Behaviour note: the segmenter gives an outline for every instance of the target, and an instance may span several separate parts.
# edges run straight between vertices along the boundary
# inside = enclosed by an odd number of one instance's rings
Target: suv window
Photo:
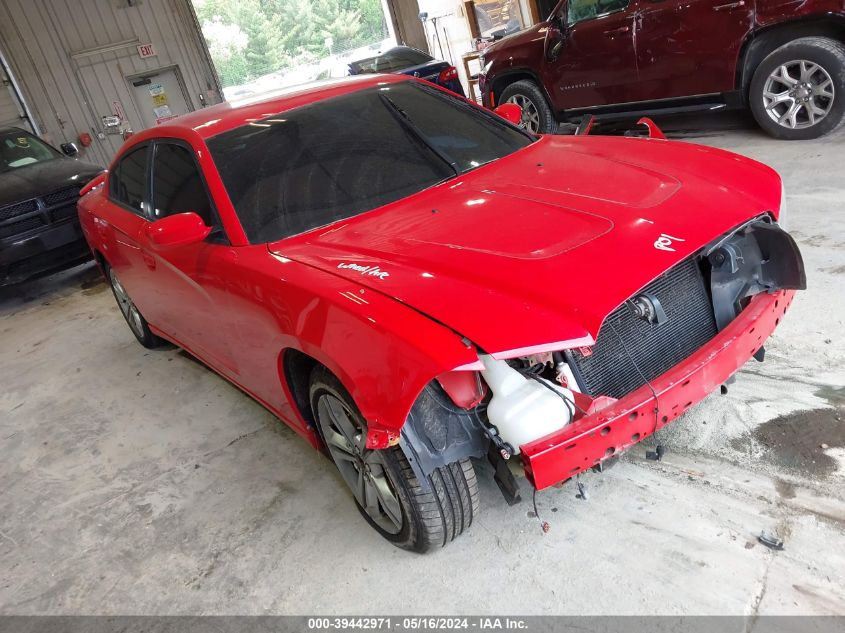
[[[170,215],[187,212],[195,212],[201,217],[207,226],[215,226],[210,202],[204,183],[195,161],[193,152],[186,147],[176,144],[159,142],[156,146],[153,164],[153,221]]]
[[[110,193],[112,198],[140,215],[143,215],[143,204],[146,187],[146,163],[148,147],[144,146],[128,153],[117,165],[110,179]]]
[[[597,16],[625,9],[629,4],[631,0],[569,0],[567,7],[566,23],[570,25],[582,21],[594,18]]]

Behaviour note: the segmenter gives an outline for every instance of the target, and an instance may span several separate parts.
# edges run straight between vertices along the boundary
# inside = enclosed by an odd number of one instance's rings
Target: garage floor
[[[488,476],[481,474],[483,512],[467,535],[438,554],[423,557],[404,553],[383,542],[359,516],[334,467],[258,405],[180,350],[149,352],[136,344],[95,269],[84,267],[0,293],[0,613],[186,614],[191,613],[279,613],[752,614],[845,614],[845,339],[845,181],[845,135],[791,145],[767,138],[736,117],[709,118],[704,131],[683,136],[744,153],[772,164],[784,175],[789,193],[790,226],[804,253],[810,283],[769,345],[765,364],[749,362],[727,396],[713,395],[659,435],[670,451],[662,463],[644,461],[641,446],[608,472],[584,476],[590,498],[580,501],[572,483],[539,494],[540,514],[553,524],[544,536],[528,502],[509,509]],[[784,538],[785,550],[777,553],[756,542],[762,529]],[[702,119],[669,121],[669,129],[700,128]]]

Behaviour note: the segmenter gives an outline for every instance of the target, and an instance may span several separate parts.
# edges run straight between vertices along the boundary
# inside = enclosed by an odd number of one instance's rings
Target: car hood
[[[386,294],[464,335],[487,352],[502,357],[557,343],[563,347],[591,344],[608,314],[653,279],[722,234],[765,211],[778,211],[781,180],[773,170],[753,161],[719,150],[682,143],[645,139],[601,137],[546,137],[517,153],[408,198],[354,218],[268,245],[272,253],[345,277],[354,284]],[[655,247],[661,237],[668,247]]]
[[[102,171],[102,168],[92,164],[68,158],[58,158],[51,160],[33,164],[0,173],[0,207],[45,194],[68,186],[77,184],[81,187]]]

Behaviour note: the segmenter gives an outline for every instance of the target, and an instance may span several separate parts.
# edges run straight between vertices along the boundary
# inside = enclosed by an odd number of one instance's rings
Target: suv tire
[[[509,102],[519,105],[523,110],[523,117],[520,126],[530,132],[536,134],[555,134],[558,130],[558,123],[540,87],[531,80],[521,80],[509,85],[498,98],[498,104]]]
[[[312,371],[310,385],[310,401],[317,428],[329,454],[352,492],[357,506],[363,517],[380,535],[400,548],[421,553],[442,547],[468,529],[479,510],[479,497],[476,476],[471,460],[465,458],[435,470],[429,477],[430,490],[424,491],[401,448],[397,446],[382,450],[369,450],[365,448],[367,425],[352,398],[337,378],[323,366],[319,365]]]
[[[750,107],[759,125],[773,137],[788,140],[801,140],[817,138],[830,133],[840,127],[845,119],[845,46],[834,40],[822,37],[806,37],[797,39],[777,49],[762,61],[754,73],[749,92]]]

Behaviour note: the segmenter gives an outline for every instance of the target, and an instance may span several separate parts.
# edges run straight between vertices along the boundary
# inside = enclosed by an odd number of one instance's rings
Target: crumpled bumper
[[[727,380],[760,349],[779,323],[792,301],[795,290],[781,290],[770,294],[757,294],[738,316],[703,347],[685,360],[651,382],[656,398],[647,384],[596,412],[592,410],[557,432],[522,446],[521,453],[526,476],[538,490],[552,486],[619,454],[672,421]]]

